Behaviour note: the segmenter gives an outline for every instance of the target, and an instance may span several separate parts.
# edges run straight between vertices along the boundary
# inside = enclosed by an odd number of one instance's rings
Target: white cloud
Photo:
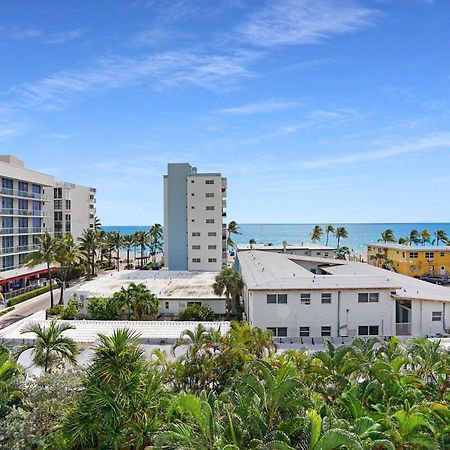
[[[46,33],[38,29],[24,29],[16,27],[0,27],[0,38],[4,40],[22,41],[29,40],[37,40],[46,44],[60,44],[77,39],[86,31],[83,29],[75,29],[57,33]]]
[[[264,113],[269,113],[294,108],[301,104],[297,102],[287,101],[268,100],[266,101],[262,101],[236,107],[226,108],[218,110],[217,112],[229,114],[246,115]]]
[[[372,21],[379,13],[375,10],[366,8],[349,1],[333,0],[270,0],[263,9],[249,16],[248,20],[239,27],[238,31],[244,39],[254,45],[265,47],[272,47],[282,45],[299,45],[316,43],[331,35],[353,32],[371,25]]]

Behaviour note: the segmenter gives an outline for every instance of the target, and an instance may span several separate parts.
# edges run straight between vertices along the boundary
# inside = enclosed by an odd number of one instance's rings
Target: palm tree
[[[116,265],[118,272],[120,269],[120,250],[123,245],[123,239],[119,232],[111,232],[109,238],[112,248],[112,250],[116,251],[116,258],[115,256],[116,261]]]
[[[123,237],[123,244],[126,249],[127,253],[126,260],[126,265],[129,266],[130,264],[130,252],[134,245],[136,244],[134,235],[127,235]]]
[[[410,245],[414,244],[413,243],[417,245],[420,241],[420,235],[418,231],[414,229],[410,231],[409,240]]]
[[[381,236],[379,240],[378,238],[378,242],[386,243],[391,242],[396,242],[396,240],[392,229],[387,229],[381,233]]]
[[[330,233],[333,234],[335,233],[335,229],[333,225],[327,225],[325,230],[326,234],[326,246],[328,246],[329,238]]]
[[[16,388],[15,384],[17,376],[23,372],[20,366],[7,349],[0,344],[0,420],[4,418],[11,410],[14,406],[18,404],[23,394]]]
[[[430,242],[431,237],[431,233],[426,229],[424,229],[420,234],[420,240],[423,246],[424,245]]]
[[[142,320],[146,315],[150,315],[152,321],[159,315],[160,306],[158,298],[147,289],[144,284],[139,284],[131,283],[128,289],[130,296],[130,302],[134,320]]]
[[[438,230],[434,233],[436,240],[436,245],[439,246],[439,243],[442,242],[445,244],[447,244],[449,240],[447,233],[443,230]]]
[[[340,240],[346,238],[348,238],[348,232],[345,227],[337,227],[335,233],[335,235],[337,239],[337,249],[341,248],[340,247]]]
[[[25,260],[25,266],[33,267],[39,264],[46,263],[49,280],[50,290],[51,307],[55,306],[54,305],[53,289],[52,280],[52,270],[51,266],[57,261],[58,247],[58,243],[57,239],[52,237],[49,233],[45,233],[44,235],[38,238],[38,249],[32,253],[27,256]]]
[[[33,361],[36,366],[43,367],[45,372],[51,372],[52,368],[67,362],[75,365],[79,350],[75,341],[68,337],[63,336],[64,331],[76,328],[68,323],[60,323],[55,319],[52,320],[47,328],[37,324],[32,323],[26,326],[21,330],[21,334],[30,333],[35,334],[35,340],[33,344],[28,345],[21,349],[21,352],[33,348]]]
[[[394,265],[394,261],[388,258],[386,254],[380,253],[376,253],[378,254],[372,255],[370,256],[370,260],[374,262],[377,267],[381,267],[387,269],[392,269],[393,265]]]
[[[151,252],[153,256],[153,259],[155,262],[156,258],[156,254],[161,252],[163,248],[163,232],[161,224],[155,223],[155,224],[151,226],[149,233],[150,238],[150,242]]]
[[[408,245],[410,242],[409,237],[403,238],[405,237],[401,237],[398,239],[398,243],[402,245]]]
[[[233,248],[235,244],[233,239],[232,238],[233,234],[237,235],[241,234],[239,230],[239,226],[237,222],[235,221],[230,221],[227,228],[227,245],[229,248]]]
[[[57,239],[57,248],[56,261],[60,264],[61,277],[60,298],[58,303],[62,304],[64,290],[68,275],[72,268],[81,264],[86,260],[86,256],[75,243],[71,234],[68,233],[62,238]]]
[[[140,246],[140,255],[141,253],[140,260],[141,260],[139,265],[144,266],[144,255],[145,249],[149,247],[150,243],[151,242],[149,233],[144,231],[139,231],[135,233],[135,241],[138,246]]]
[[[312,242],[315,242],[320,241],[323,234],[323,229],[318,225],[316,225],[313,229],[310,235],[311,237]]]
[[[228,318],[233,310],[231,299],[236,297],[243,288],[244,284],[241,276],[235,269],[230,267],[227,267],[222,269],[220,273],[215,277],[215,281],[213,285],[213,290],[216,295],[220,296],[225,295],[226,297],[226,312]]]
[[[91,276],[96,276],[95,271],[96,253],[99,247],[100,243],[99,236],[99,232],[93,229],[87,229],[83,231],[82,235],[79,239],[80,244],[80,248],[85,254],[89,264],[91,267]]]
[[[94,222],[94,229],[98,231],[100,231],[102,229],[102,225],[100,219],[96,216],[95,215]]]

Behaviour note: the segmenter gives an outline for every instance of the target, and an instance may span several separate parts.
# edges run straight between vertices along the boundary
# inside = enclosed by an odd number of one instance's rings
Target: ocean
[[[343,226],[347,229],[349,238],[341,240],[341,244],[349,247],[352,251],[359,252],[365,251],[365,244],[376,242],[379,238],[381,233],[388,228],[392,229],[396,238],[406,237],[413,228],[419,231],[426,229],[430,231],[432,238],[435,231],[440,230],[445,230],[450,238],[450,223],[384,223],[368,224],[363,223],[359,224],[333,224],[334,227]],[[254,239],[259,243],[265,243],[280,244],[284,241],[291,243],[310,242],[310,234],[315,224],[239,224],[240,234],[232,238],[237,243],[248,243],[249,239]],[[150,226],[103,226],[104,231],[117,231],[124,235],[131,234],[137,231],[145,231],[149,230]],[[330,235],[329,245],[336,245],[336,239]],[[325,244],[326,238],[324,234],[321,243]],[[319,224],[324,230],[327,224]]]

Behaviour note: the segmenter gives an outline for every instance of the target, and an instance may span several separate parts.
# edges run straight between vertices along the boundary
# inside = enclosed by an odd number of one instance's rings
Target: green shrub
[[[77,302],[74,300],[70,300],[67,307],[63,309],[59,316],[60,316],[61,319],[66,320],[73,320],[78,319],[79,315],[79,310]]]
[[[42,294],[50,291],[50,286],[48,285],[25,293],[12,298],[7,301],[7,306],[13,306],[27,300],[35,297]],[[53,286],[54,290],[55,289],[59,286],[55,283]]]
[[[117,319],[118,315],[117,308],[113,303],[112,298],[108,297],[93,297],[88,299],[87,311],[93,320],[113,320]]]
[[[124,269],[126,270],[130,270],[134,269],[134,265],[130,263],[130,264],[125,265]]]
[[[9,312],[13,311],[16,308],[12,307],[7,307],[9,308],[6,308],[0,311],[0,317],[8,313]],[[1,351],[0,353],[1,355]]]
[[[190,304],[182,311],[178,315],[178,319],[184,321],[213,321],[215,318],[215,314],[208,305]]]
[[[58,304],[46,310],[48,315],[56,316],[60,316],[64,310],[64,306],[60,304]]]

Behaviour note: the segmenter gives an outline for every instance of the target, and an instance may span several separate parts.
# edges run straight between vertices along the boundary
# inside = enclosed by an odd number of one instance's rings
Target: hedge
[[[6,308],[0,311],[0,316],[2,316],[8,313],[9,312],[13,311],[16,308],[12,307],[7,307],[9,308]]]
[[[7,301],[7,306],[12,306],[45,293],[50,291],[50,287],[51,286],[47,285],[45,286],[37,289],[24,293],[12,298]],[[55,289],[59,286],[57,284],[53,284],[53,289]]]

